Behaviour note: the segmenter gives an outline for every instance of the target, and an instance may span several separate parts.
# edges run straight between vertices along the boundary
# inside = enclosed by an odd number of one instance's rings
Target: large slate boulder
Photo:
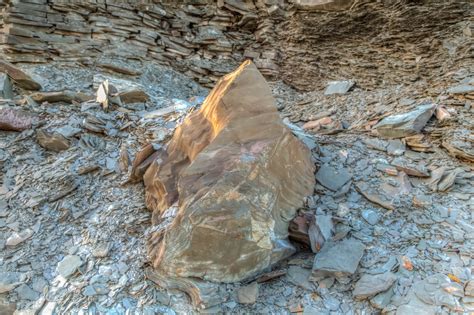
[[[287,238],[289,221],[296,215],[296,209],[302,205],[304,196],[311,194],[315,185],[314,168],[308,148],[296,138],[280,119],[271,91],[265,80],[253,63],[247,61],[233,72],[223,77],[209,95],[200,109],[190,114],[177,129],[167,148],[159,153],[144,175],[147,207],[153,211],[153,223],[157,225],[149,241],[149,252],[154,268],[169,275],[185,277],[195,277],[218,282],[228,282],[239,281],[257,274],[294,251]]]

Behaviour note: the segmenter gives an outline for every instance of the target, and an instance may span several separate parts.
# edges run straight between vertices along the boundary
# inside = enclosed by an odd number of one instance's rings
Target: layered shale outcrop
[[[176,130],[166,149],[158,152],[144,176],[147,206],[153,213],[153,220],[156,225],[171,220],[153,233],[149,245],[149,252],[154,267],[172,276],[196,277],[212,281],[225,282],[239,281],[259,273],[292,253],[294,249],[287,239],[289,222],[295,217],[297,209],[302,206],[304,197],[312,193],[315,184],[314,173],[315,167],[311,160],[310,150],[288,129],[279,116],[271,91],[264,78],[253,64],[247,61],[236,70],[222,78],[211,92],[200,109],[190,114]]]
[[[231,71],[245,59],[251,59],[267,78],[281,78],[287,83],[301,90],[310,90],[324,86],[328,80],[355,79],[361,87],[372,88],[387,84],[410,83],[417,80],[427,80],[455,69],[449,60],[456,60],[457,64],[468,64],[472,54],[468,44],[472,35],[473,4],[464,0],[428,1],[283,0],[155,1],[114,1],[4,0],[0,3],[2,30],[0,40],[1,48],[11,62],[46,62],[51,60],[86,63],[107,66],[102,60],[140,60],[168,65],[194,78],[203,85],[212,87],[222,75]]]

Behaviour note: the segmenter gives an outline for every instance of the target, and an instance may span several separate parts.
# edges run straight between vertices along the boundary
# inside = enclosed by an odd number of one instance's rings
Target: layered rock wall
[[[111,1],[107,0],[81,1],[14,0],[4,1],[2,9],[3,23],[2,48],[8,59],[15,62],[46,62],[50,60],[92,62],[101,57],[147,60],[169,65],[195,78],[202,84],[212,86],[218,78],[234,69],[246,56],[252,58],[262,72],[268,76],[277,74],[277,67],[275,61],[276,55],[270,47],[265,48],[265,43],[255,44],[260,31],[259,21],[263,20],[260,16],[267,8],[266,4],[231,0],[223,1],[190,1],[186,5],[181,1],[162,1],[155,3],[148,1]],[[250,49],[255,45],[257,50]]]
[[[229,72],[245,59],[250,58],[267,78],[280,78],[298,89],[309,90],[322,87],[328,80],[355,79],[361,87],[371,88],[387,84],[407,83],[442,75],[454,69],[449,62],[454,59],[458,63],[468,63],[472,54],[470,47],[474,11],[471,1],[457,0],[437,0],[415,1],[401,0],[379,1],[329,0],[268,0],[126,1],[97,0],[91,1],[29,0],[4,0],[0,3],[2,30],[0,45],[7,58],[14,62],[46,62],[51,60],[93,63],[102,58],[121,60],[135,59],[169,65],[194,78],[203,85],[212,87],[219,77]]]

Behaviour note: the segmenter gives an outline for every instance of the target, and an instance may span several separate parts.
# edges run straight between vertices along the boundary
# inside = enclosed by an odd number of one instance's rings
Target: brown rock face
[[[33,120],[31,116],[26,112],[18,110],[11,108],[2,108],[0,111],[0,130],[9,131],[22,131],[31,128]]]
[[[12,64],[4,60],[0,60],[0,72],[5,73],[20,87],[27,90],[41,90],[41,85],[33,79],[27,74]]]
[[[289,222],[295,215],[296,209],[302,205],[303,197],[312,193],[314,185],[314,165],[311,161],[309,150],[287,129],[280,118],[268,85],[253,63],[247,61],[236,70],[222,78],[208,96],[201,109],[189,115],[175,133],[168,147],[145,173],[146,197],[147,206],[152,210],[154,225],[173,218],[170,224],[154,232],[149,243],[149,252],[154,267],[170,275],[201,278],[212,281],[225,282],[239,281],[256,274],[291,253],[293,249],[287,239]],[[177,207],[170,207],[177,202]]]

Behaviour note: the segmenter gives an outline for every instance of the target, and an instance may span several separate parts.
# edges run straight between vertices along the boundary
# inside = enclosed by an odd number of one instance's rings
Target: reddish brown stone
[[[32,119],[30,115],[23,111],[12,109],[14,108],[2,108],[0,111],[0,130],[11,131],[22,131],[31,128],[32,123]]]
[[[304,197],[312,193],[315,184],[314,169],[309,150],[293,135],[280,118],[268,85],[253,63],[247,61],[235,71],[223,77],[209,95],[200,110],[190,114],[176,131],[166,150],[161,163],[154,161],[145,173],[146,201],[148,208],[153,211],[153,220],[155,224],[175,215],[171,224],[153,234],[149,243],[149,252],[154,267],[170,275],[203,278],[207,280],[222,282],[238,281],[254,275],[292,253],[293,248],[288,241],[288,224],[295,215],[298,207],[302,206]],[[176,203],[178,207],[170,207]]]

